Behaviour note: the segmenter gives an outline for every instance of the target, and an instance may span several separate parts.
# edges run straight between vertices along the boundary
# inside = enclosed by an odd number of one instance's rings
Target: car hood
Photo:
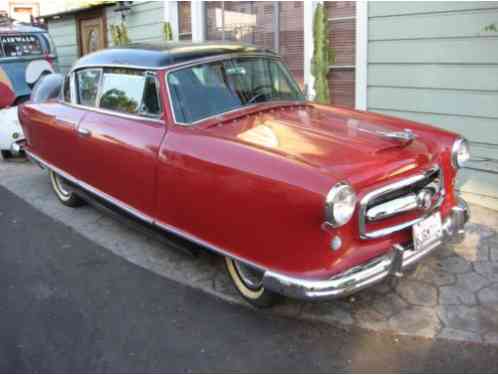
[[[245,144],[258,150],[277,154],[312,167],[321,173],[333,175],[338,180],[347,180],[354,185],[373,184],[400,174],[403,174],[427,165],[434,159],[434,142],[424,141],[416,131],[411,131],[414,139],[408,140],[394,137],[405,131],[405,127],[385,124],[377,115],[374,120],[366,120],[363,112],[343,111],[329,107],[307,105],[303,106],[283,107],[267,111],[253,113],[228,122],[223,122],[207,130],[213,136]]]

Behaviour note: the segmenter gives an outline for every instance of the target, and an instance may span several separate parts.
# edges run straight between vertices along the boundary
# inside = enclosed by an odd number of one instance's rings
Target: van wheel
[[[3,159],[6,160],[12,158],[12,154],[11,151],[7,150],[1,150],[1,154]]]
[[[64,178],[52,171],[49,171],[50,178],[52,187],[56,195],[61,202],[65,205],[71,207],[76,207],[84,205],[85,203],[81,198],[74,193]]]
[[[262,282],[263,280],[263,273],[248,265],[228,257],[225,257],[225,262],[228,273],[235,287],[244,299],[253,305],[259,308],[265,308],[270,307],[276,303],[281,299],[281,296],[265,289]]]

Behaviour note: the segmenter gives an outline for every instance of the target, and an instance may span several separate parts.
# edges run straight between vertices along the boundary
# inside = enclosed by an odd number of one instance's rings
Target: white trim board
[[[355,108],[359,110],[367,110],[367,67],[368,45],[368,1],[356,1],[356,36],[355,47],[356,51],[355,66],[356,66],[355,73]]]

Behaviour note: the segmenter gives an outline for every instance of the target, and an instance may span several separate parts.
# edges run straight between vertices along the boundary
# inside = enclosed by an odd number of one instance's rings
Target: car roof
[[[121,47],[115,47],[95,52],[87,55],[78,60],[74,65],[72,71],[87,66],[100,66],[113,65],[137,67],[152,69],[165,68],[169,66],[185,62],[195,61],[202,58],[226,54],[253,53],[266,53],[278,56],[270,50],[247,44],[224,42],[204,42],[200,43],[172,42],[166,42],[155,44],[131,44]]]
[[[5,25],[0,26],[0,35],[9,35],[25,33],[44,33],[48,32],[46,30],[41,28],[23,24],[19,23],[13,23],[9,25]]]

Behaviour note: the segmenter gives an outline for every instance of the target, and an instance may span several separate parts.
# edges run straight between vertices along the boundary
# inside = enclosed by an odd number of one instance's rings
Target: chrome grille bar
[[[409,227],[419,222],[429,215],[441,205],[444,199],[445,194],[444,190],[443,175],[439,166],[434,166],[426,171],[397,182],[385,186],[367,193],[360,202],[359,215],[359,230],[361,239],[373,239],[382,237]],[[437,171],[439,175],[434,181],[439,181],[439,186],[435,187],[433,182],[429,183],[426,187],[431,188],[436,188],[439,195],[435,203],[420,217],[403,223],[369,232],[367,230],[367,221],[373,221],[380,220],[413,210],[417,208],[417,199],[416,194],[412,193],[406,195],[380,204],[369,208],[369,203],[376,200],[382,196],[391,194],[421,182],[436,173]]]

